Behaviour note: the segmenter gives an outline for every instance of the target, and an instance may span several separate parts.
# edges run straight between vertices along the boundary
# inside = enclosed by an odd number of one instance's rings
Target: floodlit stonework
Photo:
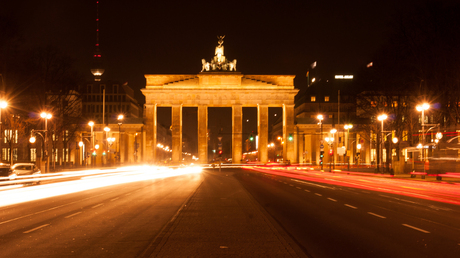
[[[234,70],[230,71],[205,71],[198,74],[146,74],[146,87],[141,90],[146,99],[145,109],[146,137],[146,158],[155,161],[156,156],[157,122],[157,107],[172,107],[172,161],[178,164],[182,159],[182,107],[198,107],[198,156],[201,163],[207,163],[207,130],[208,122],[207,107],[232,107],[232,159],[234,163],[239,163],[242,158],[242,107],[258,107],[259,161],[268,162],[268,107],[283,107],[283,137],[287,138],[290,133],[294,133],[294,99],[298,91],[294,86],[294,75],[244,75]],[[284,160],[297,161],[293,142],[287,142],[284,147]]]

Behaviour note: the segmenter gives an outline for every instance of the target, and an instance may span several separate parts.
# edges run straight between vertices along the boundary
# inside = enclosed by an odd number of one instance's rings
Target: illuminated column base
[[[242,157],[242,106],[240,105],[236,105],[232,106],[232,163],[238,164],[241,163]]]
[[[258,105],[258,149],[259,161],[263,163],[267,163],[268,161],[268,106],[266,105]]]
[[[172,116],[172,126],[171,124],[172,130],[172,163],[179,164],[182,160],[182,106],[180,105],[174,105],[171,110]]]
[[[283,139],[285,143],[283,147],[283,158],[285,162],[289,160],[292,163],[296,163],[298,162],[297,158],[295,154],[295,148],[294,141],[289,141],[289,136],[291,133],[293,137],[294,135],[294,105],[284,105],[283,108]]]
[[[207,106],[198,106],[198,155],[199,161],[202,165],[208,162],[207,152],[208,150],[208,134],[207,130],[208,126],[208,117]]]

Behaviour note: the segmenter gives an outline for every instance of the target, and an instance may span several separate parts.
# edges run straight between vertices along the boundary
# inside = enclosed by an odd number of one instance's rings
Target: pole
[[[381,134],[382,140],[381,138],[380,154],[380,165],[382,169],[382,174],[384,173],[383,162],[383,148],[384,138],[383,125],[383,121],[384,121],[382,118],[381,123]]]
[[[423,170],[424,174],[426,172],[425,169],[425,161],[426,163],[424,156],[425,152],[424,147],[425,138],[424,129],[424,110],[422,107],[422,122],[421,120],[422,126],[422,149],[421,147],[422,155],[423,166]]]
[[[93,130],[93,126],[91,126],[91,142],[92,146],[91,151],[94,151],[94,141]],[[93,156],[93,153],[89,154],[91,155],[91,166],[94,167],[95,165],[95,160]]]
[[[321,139],[320,144],[323,145],[323,131],[322,120],[320,120],[320,135]],[[321,163],[321,170],[323,170],[323,167],[324,159]],[[323,154],[323,160],[324,158],[324,152]]]
[[[121,163],[121,160],[120,147],[121,131],[121,123],[118,123],[119,127],[119,131],[118,144],[118,162]]]
[[[3,138],[2,135],[3,137],[2,122],[1,115],[2,111],[0,107],[0,156],[1,154],[0,159],[0,163],[2,160],[2,148],[1,146]]]
[[[46,163],[47,163],[46,166],[46,172],[49,173],[49,157],[48,153],[47,138],[48,138],[47,135],[48,134],[47,127],[47,118],[45,118],[45,147]]]

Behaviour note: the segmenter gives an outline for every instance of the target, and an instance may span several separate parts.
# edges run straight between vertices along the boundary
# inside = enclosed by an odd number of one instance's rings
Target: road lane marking
[[[327,199],[332,201],[337,202],[337,200],[331,198],[327,198]]]
[[[292,187],[294,185],[290,184],[288,185]]]
[[[312,185],[317,186],[323,188],[331,189],[335,189],[336,188],[321,185],[313,183],[311,183],[299,180],[291,179],[293,181],[298,182],[304,184]]]
[[[319,196],[323,196],[321,194],[317,193],[315,193],[315,195]]]
[[[406,224],[402,224],[402,225],[415,230],[425,233],[430,233],[430,232],[416,227]]]
[[[78,212],[73,214],[72,214],[65,217],[65,218],[69,218],[79,214],[83,212]]]
[[[109,201],[114,201],[120,198],[118,197],[112,199]]]
[[[367,213],[376,217],[383,218],[383,219],[387,217],[385,217],[380,215],[370,212]]]
[[[296,187],[298,189],[302,189],[300,187]]]
[[[303,191],[309,192],[310,192],[310,191],[306,189]]]
[[[51,224],[47,224],[40,226],[30,230],[24,232],[22,232],[26,234],[37,230],[45,227],[50,225]]]
[[[287,184],[287,182],[284,182],[284,184]]]
[[[96,205],[91,208],[96,208],[103,205],[103,203]]]
[[[350,208],[357,209],[357,207],[347,204],[343,204],[346,206]]]

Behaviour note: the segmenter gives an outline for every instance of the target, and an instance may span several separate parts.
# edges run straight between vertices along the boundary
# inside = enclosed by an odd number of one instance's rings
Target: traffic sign
[[[322,143],[320,146],[320,150],[324,150],[324,145]]]

